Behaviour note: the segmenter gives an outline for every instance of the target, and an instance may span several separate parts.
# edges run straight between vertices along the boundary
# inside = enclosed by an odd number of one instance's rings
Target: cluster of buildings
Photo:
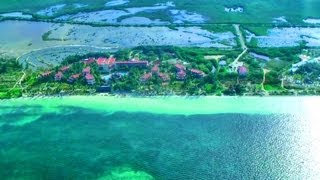
[[[69,83],[73,83],[79,79],[82,75],[84,77],[88,85],[92,85],[95,84],[95,79],[93,75],[91,73],[91,69],[89,65],[95,62],[95,59],[91,58],[87,59],[82,62],[87,66],[82,70],[82,73],[72,74],[72,75],[68,77],[67,82]],[[54,75],[54,80],[58,82],[63,80],[62,79],[66,76],[64,75],[69,71],[73,64],[70,65],[61,67]],[[41,79],[49,77],[53,74],[53,71],[46,71],[41,73],[40,72],[39,78]]]
[[[175,66],[176,72],[176,79],[179,80],[185,80],[187,74],[186,73],[186,67],[180,64],[176,64]]]
[[[131,68],[135,67],[140,68],[147,68],[149,64],[149,62],[147,61],[141,61],[137,59],[133,59],[129,61],[116,61],[116,58],[112,57],[106,58],[99,57],[96,61],[99,67],[99,71],[103,73],[110,73],[111,71],[111,70],[115,69],[117,70],[125,68]]]
[[[159,63],[156,64],[152,67],[151,72],[147,73],[144,74],[140,79],[141,82],[146,82],[150,80],[153,76],[155,76],[159,77],[162,81],[163,82],[168,82],[170,79],[169,75],[165,73],[161,73],[160,70]]]
[[[185,66],[181,64],[177,64],[175,65],[176,75],[176,79],[179,80],[185,80],[187,75],[187,70]],[[206,75],[203,71],[196,69],[189,69],[190,72],[193,77],[197,78],[201,78],[205,76]]]
[[[97,65],[99,71],[102,75],[102,79],[106,81],[105,85],[109,84],[107,79],[120,77],[124,76],[123,72],[127,73],[128,69],[133,68],[147,69],[149,66],[149,61],[142,61],[138,59],[134,59],[126,61],[116,61],[116,58],[112,57],[106,58],[102,57],[98,58],[90,58],[80,61],[84,64],[83,67],[82,72],[71,73],[69,70],[75,64],[69,64],[71,65],[61,67],[56,73],[53,71],[47,71],[40,74],[39,78],[53,77],[54,73],[54,81],[61,81],[68,73],[69,77],[64,78],[71,84],[75,82],[81,78],[85,80],[88,85],[92,85],[96,84],[95,77],[92,72],[92,64]],[[188,69],[182,64],[178,63],[174,65],[175,67],[175,79],[181,81],[185,80],[188,74],[195,78],[202,78],[206,76],[204,72],[200,70],[192,68],[193,69]],[[163,83],[170,81],[170,77],[168,73],[161,72],[160,67],[161,62],[154,62],[152,67],[149,72],[145,73],[140,77],[140,81],[144,83],[149,81],[153,77],[159,77]],[[240,72],[244,71],[242,68]]]
[[[95,84],[95,78],[93,74],[91,73],[91,69],[90,65],[95,64],[97,64],[100,72],[103,73],[109,73],[113,70],[120,70],[126,68],[131,68],[135,67],[140,68],[146,68],[150,65],[148,61],[141,61],[137,59],[133,59],[129,61],[116,61],[116,58],[112,57],[107,58],[101,57],[97,59],[93,58],[91,58],[85,59],[81,62],[84,63],[85,67],[82,71],[82,73],[73,74],[66,80],[70,83],[73,83],[81,77],[84,77],[88,85],[92,85]],[[72,66],[72,64],[70,65],[61,67],[58,72],[54,75],[54,80],[56,81],[60,81],[63,79],[64,75]],[[43,78],[50,77],[53,73],[53,71],[46,71],[41,73],[40,72],[39,78]],[[165,80],[167,77],[165,74],[161,73],[157,74]]]

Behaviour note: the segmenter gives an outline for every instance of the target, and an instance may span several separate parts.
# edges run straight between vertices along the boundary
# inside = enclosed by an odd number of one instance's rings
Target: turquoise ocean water
[[[99,107],[104,104],[100,101],[84,104],[68,99],[52,99],[30,100],[7,100],[0,104],[0,179],[184,179],[316,179],[320,179],[320,128],[317,112],[305,111],[291,113],[279,109],[279,113],[265,111],[250,113],[250,108],[242,113],[236,112],[229,112],[228,106],[224,105],[226,112],[220,113],[212,107],[218,103],[206,103],[208,109],[201,111],[194,107],[194,112],[190,112],[188,107],[201,102],[206,102],[205,99],[181,100],[166,99],[167,102],[186,105],[175,109],[166,110],[158,105],[163,101],[158,99],[105,100],[104,108]],[[131,107],[131,111],[122,111],[130,106],[124,101],[148,104],[153,103],[156,108],[151,111]],[[252,106],[256,103],[268,105],[268,100],[258,99],[242,106]],[[314,106],[319,104],[299,99],[300,104],[295,106]],[[282,99],[282,106],[289,102],[288,108],[293,107],[292,100]],[[239,101],[246,103],[245,99],[234,99],[233,106]],[[121,101],[121,107],[118,112],[114,107]],[[218,99],[220,104],[225,101],[231,100]],[[89,98],[88,101],[97,101]]]

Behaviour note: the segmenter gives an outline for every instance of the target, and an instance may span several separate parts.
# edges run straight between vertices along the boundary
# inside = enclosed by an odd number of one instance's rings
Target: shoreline
[[[263,99],[268,98],[310,98],[312,97],[316,98],[320,98],[320,95],[270,95],[266,96],[256,95],[248,95],[240,96],[236,95],[236,96],[223,95],[217,96],[219,95],[144,95],[122,94],[118,94],[102,93],[98,93],[100,94],[96,94],[76,95],[78,94],[72,95],[45,95],[27,96],[14,98],[0,99],[0,102],[9,101],[19,100],[24,99],[34,100],[41,99],[46,99],[59,98],[61,99],[71,97],[109,97],[120,98],[120,99],[124,98],[129,98],[146,99],[146,98],[151,99],[155,99],[176,98],[191,99],[206,98],[218,98],[216,99],[222,98],[220,99],[229,98],[237,98],[241,99],[259,98]]]
[[[315,114],[314,114],[320,106],[320,96],[272,96],[267,97],[251,96],[239,97],[241,96],[195,96],[191,97],[183,96],[159,96],[147,97],[109,96],[100,96],[94,95],[92,96],[45,96],[37,98],[21,98],[5,100],[0,101],[0,113],[21,108],[26,108],[39,107],[39,113],[44,112],[52,112],[56,113],[65,109],[63,108],[78,108],[102,112],[112,113],[117,112],[142,112],[158,114],[186,115],[213,114],[235,113],[236,114],[290,114],[297,115],[306,113],[313,116],[320,116]],[[6,107],[9,109],[2,108],[1,107]]]

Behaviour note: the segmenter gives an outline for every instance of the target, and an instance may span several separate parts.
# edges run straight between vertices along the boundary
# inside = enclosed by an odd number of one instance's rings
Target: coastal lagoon
[[[230,49],[237,46],[236,41],[236,37],[233,33],[228,31],[224,32],[212,32],[197,26],[187,27],[180,27],[173,29],[166,27],[128,27],[124,26],[118,27],[111,26],[103,27],[94,27],[87,25],[80,25],[40,22],[17,21],[4,21],[0,23],[0,52],[1,56],[17,57],[22,62],[31,61],[31,64],[36,66],[45,67],[49,64],[55,65],[63,60],[63,58],[56,58],[62,54],[66,54],[60,57],[65,57],[69,55],[79,54],[76,52],[87,52],[94,48],[93,52],[100,51],[111,48],[128,48],[140,46],[162,46],[166,45],[184,47],[208,47],[225,48]],[[64,49],[58,53],[57,49]]]
[[[320,126],[318,110],[320,106],[320,97],[158,97],[146,98],[124,97],[94,96],[72,96],[70,97],[24,98],[1,101],[0,107],[0,176],[4,179],[110,179],[114,178],[165,179],[320,179],[320,157],[318,153],[320,149]]]

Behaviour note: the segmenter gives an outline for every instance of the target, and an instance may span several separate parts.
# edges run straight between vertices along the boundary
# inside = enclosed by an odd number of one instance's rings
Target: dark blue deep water
[[[313,162],[308,147],[311,142],[306,142],[304,138],[307,134],[304,119],[288,115],[257,115],[235,114],[200,115],[185,116],[181,115],[159,115],[143,113],[131,113],[119,112],[111,114],[98,112],[75,108],[64,107],[64,114],[50,113],[41,115],[37,120],[22,126],[15,126],[5,123],[0,127],[0,176],[2,180],[11,179],[96,179],[103,177],[111,180],[114,172],[122,173],[128,169],[136,174],[141,173],[149,176],[135,176],[136,179],[197,179],[316,179],[319,175],[314,168],[317,162]],[[27,117],[27,113],[16,111],[12,113],[2,114],[0,117],[2,122],[8,122]],[[133,179],[124,175],[125,179]]]

